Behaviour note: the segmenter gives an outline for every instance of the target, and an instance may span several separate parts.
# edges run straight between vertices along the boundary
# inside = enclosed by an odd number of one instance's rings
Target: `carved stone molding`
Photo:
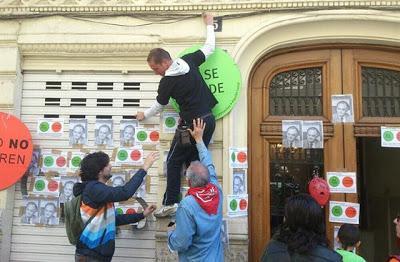
[[[270,0],[266,1],[244,0],[235,3],[230,0],[218,0],[216,1],[208,0],[109,0],[0,0],[0,17],[10,17],[42,15],[65,14],[82,14],[96,16],[103,16],[109,14],[120,14],[149,13],[171,11],[182,13],[187,12],[193,12],[200,13],[203,11],[259,11],[265,10],[267,12],[278,10],[317,10],[335,8],[370,8],[379,9],[398,8],[400,5],[400,1],[379,1],[373,0],[369,1],[357,0],[342,0],[330,1],[326,0],[314,1],[303,0],[283,1]]]
[[[260,133],[263,137],[271,139],[277,138],[281,139],[282,137],[282,124],[279,120],[279,122],[265,122],[261,123],[260,128]],[[332,138],[334,134],[334,127],[332,123],[328,122],[323,122],[324,130],[324,139]]]
[[[128,54],[131,56],[147,56],[148,52],[153,48],[158,47],[159,43],[75,43],[71,44],[67,43],[25,43],[18,45],[22,54],[25,55],[51,55],[53,54],[57,56],[70,54],[77,54],[94,55],[99,54],[103,55]]]

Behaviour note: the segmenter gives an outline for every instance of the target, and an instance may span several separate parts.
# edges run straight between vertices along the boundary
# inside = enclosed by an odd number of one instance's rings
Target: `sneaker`
[[[172,205],[162,206],[161,207],[161,208],[154,212],[154,216],[158,218],[162,218],[163,217],[175,215],[176,211],[178,207],[178,204],[176,203]]]
[[[139,221],[136,227],[138,229],[143,229],[146,225],[147,220],[146,217],[145,218]]]

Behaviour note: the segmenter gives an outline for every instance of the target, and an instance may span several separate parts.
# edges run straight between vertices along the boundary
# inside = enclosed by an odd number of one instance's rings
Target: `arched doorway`
[[[381,125],[400,123],[400,87],[397,82],[397,78],[400,73],[400,54],[398,50],[375,47],[341,45],[343,46],[321,46],[310,48],[301,48],[277,52],[260,60],[254,68],[250,78],[248,127],[250,175],[249,179],[250,193],[250,209],[249,226],[250,248],[249,252],[251,261],[258,261],[265,245],[282,220],[284,200],[290,195],[306,191],[307,183],[314,174],[324,177],[327,171],[340,171],[357,172],[358,181],[367,183],[363,186],[358,184],[358,194],[331,194],[331,200],[351,202],[360,202],[365,208],[369,195],[367,191],[369,182],[365,180],[366,175],[357,163],[357,156],[361,162],[362,141],[358,138],[379,137]],[[290,119],[309,120],[322,120],[324,127],[324,149],[286,149],[282,147],[282,138],[281,121]],[[352,94],[354,102],[355,124],[332,124],[331,95]],[[332,242],[335,223],[328,222],[328,215],[326,211],[327,235]],[[361,216],[361,228],[367,228],[363,216],[365,212],[362,205]],[[385,234],[389,234],[390,228]]]

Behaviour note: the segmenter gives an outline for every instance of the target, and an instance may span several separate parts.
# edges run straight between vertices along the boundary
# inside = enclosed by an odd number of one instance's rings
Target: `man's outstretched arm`
[[[205,127],[206,124],[204,123],[202,119],[198,118],[197,120],[193,119],[193,132],[190,128],[189,130],[192,136],[196,142],[196,146],[199,154],[199,159],[202,164],[208,169],[210,177],[210,182],[214,184],[218,185],[218,181],[214,166],[212,160],[211,154],[210,153],[206,147],[202,139]]]
[[[206,28],[207,32],[205,44],[199,49],[202,51],[206,58],[212,54],[214,52],[215,48],[215,36],[213,22],[213,15],[206,13],[202,15],[204,16],[203,17],[204,23],[206,24]]]

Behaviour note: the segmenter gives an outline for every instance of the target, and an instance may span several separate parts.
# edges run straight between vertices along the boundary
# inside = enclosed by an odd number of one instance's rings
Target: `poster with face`
[[[114,120],[111,119],[107,120],[96,120],[95,129],[95,145],[102,146],[100,145],[107,146],[113,146],[113,121]]]
[[[61,179],[61,184],[60,193],[59,200],[60,198],[60,203],[64,203],[68,201],[72,200],[73,196],[73,188],[74,184],[78,182],[78,178],[76,177],[66,176],[62,176]]]
[[[314,148],[323,148],[323,125],[322,121],[303,121],[302,123],[303,139],[303,148],[309,148],[307,149]]]
[[[283,133],[282,139],[283,137],[282,143],[284,147],[291,148],[301,148],[302,146],[302,121],[298,120],[283,120],[282,123],[282,135]]]
[[[332,98],[332,122],[335,123],[353,123],[354,121],[353,104],[353,98],[351,94],[347,94],[345,95],[332,95],[331,100]]]
[[[39,148],[34,148],[32,155],[32,157],[30,165],[28,171],[29,169],[29,174],[33,176],[38,176],[40,172],[40,161],[39,163],[41,153],[41,149]]]
[[[87,120],[85,119],[70,119],[69,128],[69,144],[72,145],[86,145],[87,143]]]
[[[126,179],[126,174],[121,172],[117,173],[113,173],[111,179],[111,183],[113,187],[121,186],[125,185]]]
[[[53,200],[41,199],[40,202],[40,222],[38,223],[45,225],[58,225],[59,223],[59,217],[58,213],[59,209],[59,204],[57,200]]]
[[[26,198],[25,201],[25,206],[22,211],[21,219],[21,223],[26,224],[39,224],[39,201],[38,199],[30,198]]]
[[[129,147],[134,146],[135,142],[135,128],[138,127],[138,121],[136,120],[121,120],[120,125],[120,145],[123,147]]]
[[[246,171],[244,170],[235,170],[235,168],[233,172],[232,185],[232,194],[235,195],[247,194],[247,186]]]

